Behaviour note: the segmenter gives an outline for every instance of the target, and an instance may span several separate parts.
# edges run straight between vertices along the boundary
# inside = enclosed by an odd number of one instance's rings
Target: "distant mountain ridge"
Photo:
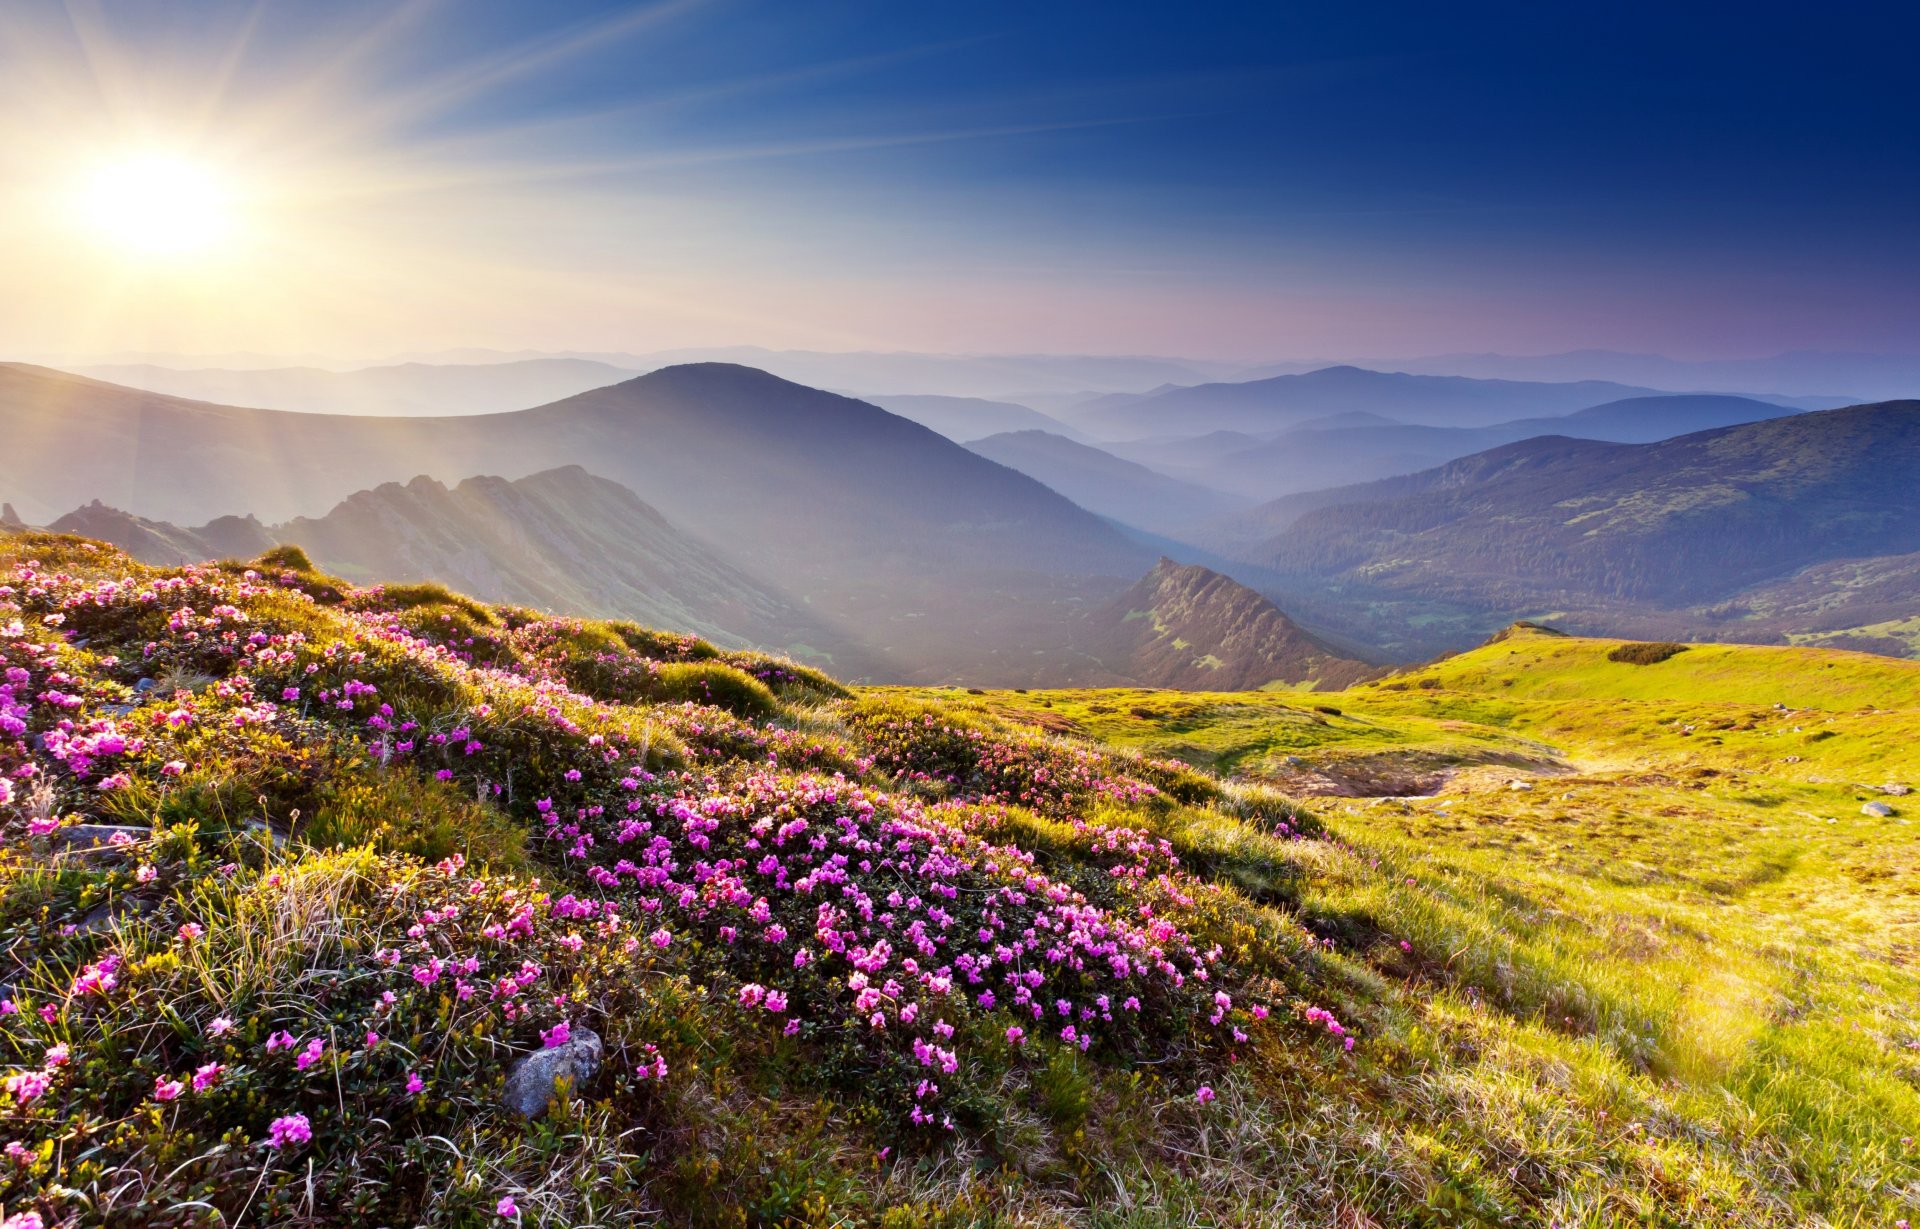
[[[974,440],[966,445],[971,451],[1033,477],[1087,509],[1114,520],[1141,528],[1170,533],[1248,506],[1244,499],[1163,475],[1143,465],[1047,431],[1025,429]]]
[[[1604,626],[1607,619],[1723,626],[1722,635],[1738,634],[1741,619],[1766,613],[1741,605],[1753,594],[1773,591],[1768,610],[1824,604],[1830,614],[1871,597],[1865,586],[1834,572],[1824,599],[1814,593],[1823,565],[1920,553],[1920,493],[1910,475],[1920,471],[1920,400],[1786,416],[1639,445],[1542,437],[1475,454],[1420,473],[1274,501],[1224,526],[1203,543],[1328,594],[1341,592],[1359,620],[1394,602],[1443,605],[1507,618],[1565,611],[1576,627]],[[1878,572],[1871,604],[1877,621],[1905,582],[1899,565]],[[1248,530],[1263,523],[1273,532],[1250,543]],[[1784,635],[1791,627],[1768,622],[1766,635]]]
[[[1218,431],[1273,432],[1313,418],[1358,411],[1379,414],[1403,423],[1444,426],[1480,426],[1515,418],[1560,414],[1621,399],[1658,394],[1659,390],[1597,381],[1554,383],[1473,380],[1462,377],[1413,375],[1342,366],[1242,383],[1214,383],[1178,388],[1134,398],[1108,397],[1086,405],[1070,419],[1084,430],[1112,439]]]
[[[1416,472],[1501,445],[1549,435],[1634,443],[1650,442],[1702,430],[1788,415],[1793,409],[1748,398],[1695,394],[1634,397],[1585,408],[1563,416],[1526,418],[1479,427],[1453,427],[1398,424],[1292,429],[1254,446],[1225,454],[1190,469],[1195,479],[1220,489],[1262,498]]]

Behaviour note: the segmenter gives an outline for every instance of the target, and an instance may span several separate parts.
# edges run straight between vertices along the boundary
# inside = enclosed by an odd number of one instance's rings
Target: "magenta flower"
[[[197,1069],[192,1078],[192,1086],[195,1093],[204,1092],[213,1087],[219,1082],[224,1070],[222,1064],[216,1062],[206,1064]]]
[[[568,1022],[563,1020],[551,1029],[544,1031],[541,1035],[543,1047],[548,1048],[553,1048],[567,1044],[570,1038],[570,1026]]]
[[[270,1125],[268,1145],[277,1150],[293,1145],[304,1145],[312,1140],[311,1125],[306,1115],[297,1113],[276,1118]]]
[[[503,1196],[496,1205],[496,1214],[503,1219],[519,1220],[520,1212],[512,1196]]]
[[[165,1102],[170,1102],[180,1097],[185,1090],[185,1085],[180,1081],[161,1076],[156,1078],[153,1096],[156,1101]]]
[[[405,1086],[408,1094],[417,1094],[423,1091],[425,1087],[425,1082],[417,1072],[409,1072]]]
[[[1216,1092],[1209,1086],[1202,1085],[1196,1090],[1195,1097],[1197,1102],[1204,1105],[1210,1103],[1216,1099]]]

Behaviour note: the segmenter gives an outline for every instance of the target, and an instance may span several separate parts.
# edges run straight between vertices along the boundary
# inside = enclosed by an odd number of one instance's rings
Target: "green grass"
[[[1314,807],[1331,840],[1295,842],[1286,911],[1327,942],[1366,1040],[1359,1070],[1306,1072],[1286,1099],[1290,1125],[1265,1124],[1273,1105],[1247,1103],[1237,1151],[1214,1164],[1248,1167],[1276,1197],[1323,1179],[1340,1192],[1331,1207],[1373,1207],[1378,1184],[1413,1183],[1421,1210],[1409,1224],[1688,1223],[1890,1225],[1920,1208],[1920,877],[1920,805],[1870,788],[1891,780],[1920,785],[1920,665],[1855,653],[1700,645],[1650,666],[1606,659],[1619,643],[1523,632],[1468,654],[1343,693],[1230,695],[1071,690],[945,698],[1002,718],[1261,777],[1285,755],[1319,766],[1422,756],[1451,761],[1450,775],[1430,798],[1324,798]],[[1487,761],[1506,752],[1542,754],[1541,772]],[[1883,797],[1898,809],[1887,819],[1862,815],[1862,802]]]

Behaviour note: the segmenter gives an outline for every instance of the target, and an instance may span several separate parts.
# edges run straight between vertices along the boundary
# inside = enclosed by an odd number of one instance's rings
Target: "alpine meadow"
[[[767,1229],[1906,1229],[1920,1217],[1920,184],[1906,5],[1611,6],[808,0],[13,1],[0,12],[0,743],[0,1229],[763,1227]]]

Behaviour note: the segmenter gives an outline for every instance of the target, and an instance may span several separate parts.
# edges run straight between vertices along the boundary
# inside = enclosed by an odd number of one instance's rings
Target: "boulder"
[[[529,1054],[518,1061],[507,1076],[502,1102],[510,1109],[526,1118],[536,1118],[545,1113],[564,1085],[569,1093],[580,1090],[596,1076],[601,1067],[604,1050],[600,1037],[592,1029],[574,1026],[567,1042]]]
[[[1873,817],[1890,817],[1893,813],[1893,808],[1884,802],[1869,802],[1861,807],[1861,814]]]
[[[1880,787],[1880,792],[1891,796],[1902,797],[1912,794],[1912,788],[1906,784],[1896,783],[1890,783]]]

